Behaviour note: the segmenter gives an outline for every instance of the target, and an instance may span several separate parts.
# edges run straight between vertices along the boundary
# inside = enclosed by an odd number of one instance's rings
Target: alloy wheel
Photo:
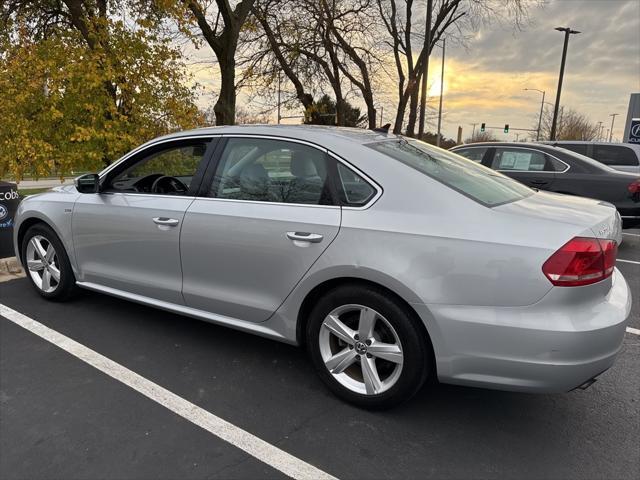
[[[350,303],[334,309],[324,318],[319,337],[320,353],[327,369],[338,382],[352,392],[368,395],[377,395],[390,389],[398,380],[402,370],[404,358],[402,345],[396,331],[385,317],[370,307]]]
[[[48,293],[55,291],[59,284],[61,279],[60,266],[58,262],[58,257],[54,247],[51,242],[41,235],[35,235],[30,239],[26,249],[26,265],[31,278],[37,287],[43,292]]]

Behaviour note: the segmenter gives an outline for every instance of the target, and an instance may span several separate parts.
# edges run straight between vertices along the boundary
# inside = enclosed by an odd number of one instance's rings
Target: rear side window
[[[337,167],[340,183],[339,191],[341,198],[341,204],[349,206],[363,206],[376,194],[376,190],[360,176],[342,164],[338,162]]]
[[[471,147],[469,148],[456,149],[454,152],[455,153],[473,161],[481,164],[483,158],[485,154],[488,149],[487,147]]]
[[[534,194],[532,190],[520,183],[501,174],[451,152],[437,148],[423,142],[412,139],[400,138],[396,140],[366,144],[368,147],[393,159],[402,163],[484,205],[490,207],[519,200]]]
[[[556,172],[563,172],[567,170],[568,170],[569,166],[566,164],[550,156],[547,156],[547,169]]]
[[[638,166],[638,159],[634,151],[627,147],[620,145],[593,145],[593,158],[607,165],[614,166]]]

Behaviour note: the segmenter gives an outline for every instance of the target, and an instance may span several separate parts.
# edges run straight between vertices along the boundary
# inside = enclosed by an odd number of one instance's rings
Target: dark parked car
[[[458,146],[450,149],[454,152],[507,175],[531,187],[548,191],[603,200],[614,204],[622,217],[626,227],[640,223],[640,177],[634,174],[617,171],[586,156],[558,147],[534,143],[512,143],[488,142]]]

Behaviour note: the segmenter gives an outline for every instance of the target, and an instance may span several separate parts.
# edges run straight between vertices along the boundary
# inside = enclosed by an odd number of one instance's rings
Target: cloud
[[[520,31],[507,24],[492,23],[483,25],[470,38],[466,47],[447,43],[443,129],[447,136],[454,137],[460,124],[466,137],[472,122],[500,126],[508,123],[513,127],[529,128],[537,122],[541,97],[536,91],[526,92],[523,88],[534,88],[546,91],[546,101],[554,103],[564,35],[553,29],[558,26],[568,26],[583,32],[570,38],[564,84],[562,92],[562,103],[587,115],[591,120],[608,122],[610,113],[619,113],[625,118],[630,92],[640,92],[640,0],[550,0],[544,8],[530,10],[530,24]],[[196,63],[189,66],[189,70],[206,91],[200,102],[203,109],[212,104],[219,86],[219,73],[216,63]],[[393,121],[397,93],[395,83],[382,75],[376,79],[376,98],[379,108],[384,107],[384,121]],[[429,79],[430,93],[438,90],[440,71],[440,52],[438,48],[432,55]],[[211,62],[214,54],[205,46],[197,51],[189,43],[184,50],[192,62]],[[238,104],[246,108],[249,101],[248,93],[243,91],[238,98]],[[622,138],[623,121],[619,121],[613,136]],[[429,102],[430,110],[437,109],[438,97],[430,97]],[[431,116],[428,127],[434,131],[436,123]],[[295,115],[301,112],[290,110],[282,115]],[[515,138],[512,134],[503,136],[506,140]],[[389,56],[390,68],[393,71],[392,60]]]
[[[541,96],[535,92],[523,92],[522,88],[535,88],[547,91],[546,100],[554,103],[564,35],[553,28],[566,25],[583,33],[570,37],[561,103],[572,107],[586,114],[594,121],[607,121],[609,113],[620,113],[625,116],[630,93],[640,91],[640,2],[636,0],[623,1],[611,0],[557,0],[549,3],[547,7],[531,11],[532,24],[525,31],[513,33],[505,26],[485,25],[470,42],[466,49],[454,46],[450,51],[447,66],[451,73],[449,93],[444,99],[448,114],[445,120],[446,133],[452,135],[459,125],[477,122],[530,126],[536,121]],[[619,123],[613,135],[621,138],[623,122]]]

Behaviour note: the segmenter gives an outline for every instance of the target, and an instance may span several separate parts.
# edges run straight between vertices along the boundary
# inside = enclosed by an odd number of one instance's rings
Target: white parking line
[[[636,261],[623,259],[617,259],[617,261],[625,263],[638,264],[640,264],[640,261]]]
[[[50,328],[0,303],[0,315],[78,358],[88,364],[135,390],[164,407],[272,467],[292,478],[313,480],[317,479],[336,480],[333,476],[291,455],[244,430],[205,410],[104,356]]]
[[[640,330],[631,327],[627,327],[626,330],[627,333],[635,334],[636,335],[640,335]]]
[[[621,233],[624,235],[632,236],[639,237],[640,237],[640,234],[631,233],[623,232]]]

